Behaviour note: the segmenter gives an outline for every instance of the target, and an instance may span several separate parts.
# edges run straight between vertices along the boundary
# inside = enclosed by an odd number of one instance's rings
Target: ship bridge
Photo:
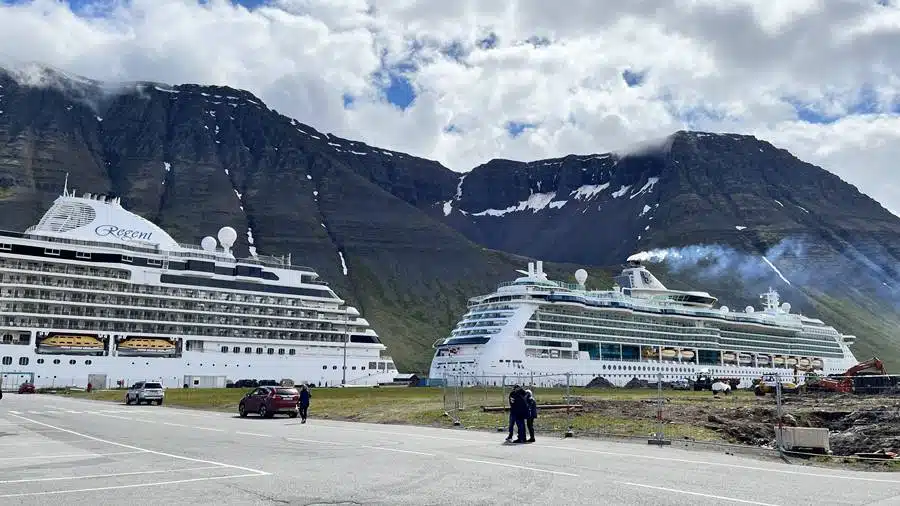
[[[637,261],[631,260],[628,267],[624,269],[620,275],[613,279],[626,295],[644,298],[670,301],[689,306],[712,307],[718,299],[706,292],[669,290],[647,269]]]

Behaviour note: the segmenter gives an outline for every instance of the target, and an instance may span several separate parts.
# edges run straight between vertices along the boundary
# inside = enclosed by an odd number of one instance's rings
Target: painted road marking
[[[2,457],[0,460],[4,461],[25,460],[68,458],[87,458],[112,456],[136,454],[145,452],[143,449],[138,451],[117,452],[109,453],[91,453],[69,454],[42,455],[18,457]]]
[[[53,495],[76,493],[115,490],[134,488],[140,488],[184,483],[232,479],[247,477],[256,477],[269,474],[262,472],[253,472],[255,473],[242,474],[214,477],[187,479],[167,481],[136,484],[101,487],[67,490],[61,490],[12,494],[0,495],[0,498],[6,498],[36,496]],[[235,466],[226,466],[229,467],[237,467]]]
[[[814,477],[876,482],[900,485],[900,480],[895,480],[875,478],[860,476],[820,473],[800,471],[735,464],[707,461],[695,460],[671,457],[654,456],[636,453],[630,453],[595,450],[562,446],[542,445],[544,447],[571,451],[576,452],[596,454],[671,462],[694,464],[705,466],[712,466],[759,471]]]
[[[779,506],[774,504],[728,497],[702,493],[662,487],[628,482],[619,482],[626,485],[662,491],[677,493],[714,499],[731,502],[761,506]]]
[[[458,458],[457,460],[474,463],[478,463],[519,469],[550,474],[577,477],[580,475],[566,472],[549,470],[524,466],[499,462],[462,458]]]
[[[435,456],[434,454],[422,452],[407,450],[378,446],[361,445],[361,447],[370,449],[390,451],[393,452],[412,454],[427,456]]]
[[[259,476],[272,474],[267,472],[250,468],[208,460],[198,459],[169,453],[146,449],[131,445],[103,439],[41,422],[18,415],[13,415],[23,420],[52,429],[78,436],[87,439],[125,448],[132,450],[163,456],[171,458],[199,463],[217,465],[225,467],[254,473]],[[192,482],[198,480],[188,480]]]
[[[257,437],[273,437],[272,435],[268,434],[264,434],[249,432],[235,431],[236,434],[252,436]]]
[[[73,476],[61,477],[38,478],[22,479],[0,481],[0,484],[10,484],[55,481],[103,478],[112,478],[130,476],[165,473],[193,471],[216,469],[220,469],[220,466],[203,466],[205,467],[187,468],[183,468],[160,470],[141,471],[120,473]]]

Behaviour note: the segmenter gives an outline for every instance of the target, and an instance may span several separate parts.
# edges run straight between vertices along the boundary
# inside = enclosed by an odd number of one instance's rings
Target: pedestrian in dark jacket
[[[514,385],[508,396],[509,413],[508,422],[508,436],[505,441],[509,443],[512,442],[514,426],[515,426],[515,411],[514,407],[516,398],[521,388],[519,385]]]
[[[531,390],[525,390],[525,400],[528,408],[527,427],[530,437],[526,442],[535,442],[534,420],[537,416],[537,406],[536,401]]]
[[[511,417],[514,421],[517,431],[517,438],[513,443],[526,443],[525,430],[525,421],[528,416],[528,408],[526,403],[524,390],[519,387],[510,394],[510,409]]]
[[[299,403],[298,405],[301,419],[301,423],[306,423],[307,418],[308,414],[308,410],[310,403],[311,394],[307,384],[302,384],[299,394]]]

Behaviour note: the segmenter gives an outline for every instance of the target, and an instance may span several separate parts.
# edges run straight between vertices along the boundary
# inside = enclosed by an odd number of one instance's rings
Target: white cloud
[[[64,2],[35,0],[30,3],[0,6],[0,52],[14,60],[46,62],[70,72],[106,80],[148,80],[221,84],[248,89],[284,114],[338,135],[439,160],[455,170],[467,170],[494,157],[529,159],[613,150],[684,128],[755,134],[832,171],[897,212],[900,208],[900,174],[893,168],[900,152],[900,117],[890,111],[900,103],[900,9],[864,0],[783,0],[778,2],[699,0],[624,2],[585,0],[483,2],[472,0],[276,0],[251,11],[226,1],[153,0],[105,1],[86,18],[73,14]],[[404,111],[389,105],[379,89],[389,77],[374,78],[383,65],[399,66],[418,94],[414,103]],[[792,102],[816,113],[840,119],[825,125],[801,122]],[[640,86],[630,88],[621,76],[626,69],[644,77]],[[514,138],[506,132],[507,122],[534,124]],[[342,106],[345,93],[356,97],[352,108]]]

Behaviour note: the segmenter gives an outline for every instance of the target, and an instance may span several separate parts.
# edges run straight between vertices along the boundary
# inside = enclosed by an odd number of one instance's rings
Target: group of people
[[[509,419],[508,436],[505,441],[508,443],[531,443],[535,442],[534,426],[534,420],[537,416],[537,405],[531,390],[524,389],[519,385],[514,385],[509,395]],[[513,440],[513,431],[514,425],[517,429],[517,439]],[[526,439],[526,423],[528,431],[530,437]]]

